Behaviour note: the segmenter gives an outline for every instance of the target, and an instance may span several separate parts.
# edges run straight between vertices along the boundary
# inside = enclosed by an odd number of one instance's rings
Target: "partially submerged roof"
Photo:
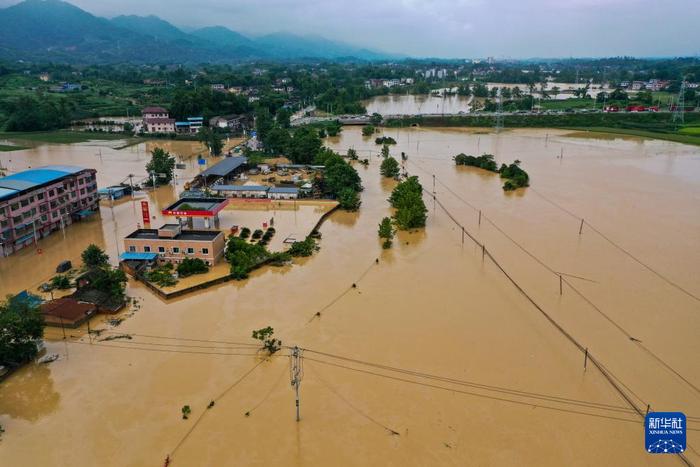
[[[228,191],[232,192],[253,191],[264,192],[268,191],[271,187],[259,185],[214,185],[210,188],[215,191]]]
[[[64,177],[78,173],[87,169],[82,167],[65,165],[52,165],[31,169],[4,177],[0,178],[0,189],[22,191],[56,181]],[[6,193],[5,197],[13,194],[11,193]],[[1,198],[3,193],[0,193]]]
[[[269,193],[291,194],[295,194],[299,192],[298,188],[294,187],[273,187],[269,189]]]
[[[205,178],[210,176],[214,176],[223,177],[228,175],[243,165],[247,162],[247,157],[227,157],[223,159],[223,160],[209,168],[201,172],[200,176]]]
[[[152,261],[156,259],[158,255],[156,253],[136,252],[125,252],[119,255],[120,261],[127,261],[131,260],[138,261]]]
[[[97,306],[91,303],[80,302],[71,298],[59,298],[41,305],[41,313],[45,315],[53,316],[70,321],[74,321],[85,317],[96,312]]]

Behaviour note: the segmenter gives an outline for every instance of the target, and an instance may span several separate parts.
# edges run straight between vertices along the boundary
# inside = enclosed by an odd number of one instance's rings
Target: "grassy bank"
[[[685,125],[677,125],[673,123],[671,113],[601,113],[579,114],[511,115],[504,115],[504,126],[508,128],[561,128],[624,134],[667,140],[688,144],[700,145],[700,113],[696,112],[685,113]],[[385,126],[392,127],[405,127],[415,125],[430,127],[492,127],[495,122],[495,117],[491,115],[454,115],[452,116],[428,117],[414,116],[388,120]]]
[[[121,134],[93,132],[80,132],[59,130],[57,131],[35,132],[0,132],[0,140],[29,141],[45,143],[66,144],[80,143],[95,140],[121,140],[128,139],[129,136]]]
[[[700,145],[700,133],[696,136],[681,133],[680,131],[676,133],[665,133],[633,129],[604,127],[571,127],[572,130],[606,133],[635,136],[671,141],[685,144]]]
[[[0,144],[0,152],[7,152],[21,150],[27,149],[27,148],[23,146],[13,145],[6,145]]]

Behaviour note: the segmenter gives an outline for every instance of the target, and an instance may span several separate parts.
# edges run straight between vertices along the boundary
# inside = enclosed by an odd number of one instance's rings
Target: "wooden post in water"
[[[464,244],[464,242],[465,232],[464,227],[462,227],[462,244]]]
[[[584,223],[584,219],[582,217],[579,231],[579,235],[583,234],[582,233],[582,231]]]
[[[436,191],[435,188],[435,184],[436,178],[434,174],[432,175],[433,179],[433,193],[437,192]]]
[[[479,211],[478,224],[480,227],[481,221],[482,213],[480,209]]]
[[[563,293],[563,283],[562,276],[563,275],[559,274],[559,279],[560,293],[560,297]]]
[[[65,328],[64,324],[63,319],[61,315],[59,315],[61,326],[63,337],[64,341],[66,338]]]
[[[482,262],[484,261],[486,248],[485,249],[485,244],[482,244]]]
[[[647,404],[645,415],[645,417],[647,416],[650,411],[650,404]]]
[[[585,371],[587,367],[588,354],[588,350],[586,347],[585,351],[584,366],[584,371]]]

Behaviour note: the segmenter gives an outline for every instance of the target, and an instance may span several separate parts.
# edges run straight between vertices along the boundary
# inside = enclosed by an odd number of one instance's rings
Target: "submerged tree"
[[[390,154],[389,146],[385,143],[382,147],[381,150],[381,154],[383,158],[388,158]]]
[[[380,172],[384,177],[391,178],[397,177],[400,173],[400,169],[398,161],[392,157],[388,157],[383,160],[380,168]]]
[[[223,148],[223,142],[221,137],[214,129],[207,127],[202,127],[199,131],[198,137],[201,142],[208,148],[211,154],[217,156],[221,155]]]
[[[100,268],[108,266],[109,256],[101,248],[94,244],[91,244],[82,252],[81,257],[83,264],[88,268]]]
[[[394,218],[399,229],[404,230],[408,230],[414,228],[424,227],[427,217],[427,209],[422,198],[422,188],[416,176],[412,176],[397,185],[392,192],[389,200],[391,204],[396,210]]]
[[[262,328],[258,330],[253,330],[252,335],[253,338],[259,340],[263,344],[263,348],[271,354],[273,354],[281,349],[282,341],[274,338],[274,329],[268,325],[268,327]]]
[[[16,297],[8,297],[6,301],[0,303],[0,365],[15,367],[34,358],[38,354],[37,342],[43,335],[44,320],[37,306],[33,306],[29,300],[15,296]]]
[[[378,234],[380,238],[384,240],[382,246],[385,250],[391,247],[393,238],[395,233],[391,220],[388,216],[382,219],[379,225]]]
[[[168,152],[161,148],[155,148],[151,153],[151,159],[146,166],[146,168],[149,174],[155,174],[155,178],[157,182],[168,184],[172,179],[175,166],[175,158]],[[149,178],[149,183],[152,183],[153,178]]]

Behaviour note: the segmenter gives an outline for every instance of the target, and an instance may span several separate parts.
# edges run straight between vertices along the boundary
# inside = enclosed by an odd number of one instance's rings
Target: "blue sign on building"
[[[202,158],[198,158],[198,164],[201,165],[206,165],[206,160]]]
[[[648,453],[659,454],[676,454],[683,453],[686,448],[686,416],[680,412],[651,412],[646,415],[645,422],[645,447]]]
[[[257,136],[257,132],[255,130],[251,130],[253,131],[250,131],[250,135],[253,139],[254,138]]]

